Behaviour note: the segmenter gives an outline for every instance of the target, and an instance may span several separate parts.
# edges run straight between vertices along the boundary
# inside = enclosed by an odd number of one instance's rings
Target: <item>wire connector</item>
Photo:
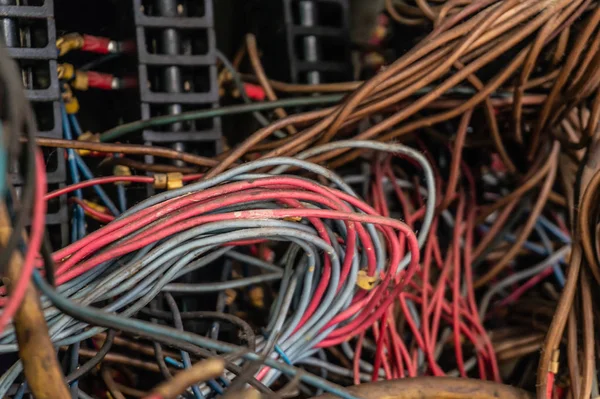
[[[264,308],[265,304],[264,297],[265,297],[263,288],[259,286],[255,286],[250,289],[249,294],[250,300],[252,305],[257,308],[261,309]]]
[[[89,80],[88,73],[80,71],[75,71],[75,75],[71,83],[72,88],[76,90],[84,91],[88,90],[89,86]]]
[[[71,33],[61,37],[56,40],[56,46],[59,52],[59,56],[62,56],[71,51],[81,49],[84,45],[84,38],[81,34],[77,33]]]
[[[74,65],[67,63],[62,63],[57,66],[58,78],[62,80],[70,80],[74,78],[75,74],[75,69]]]
[[[183,187],[183,174],[178,172],[174,172],[172,173],[167,173],[167,190],[171,190]]]
[[[359,270],[356,282],[356,285],[364,290],[370,291],[376,287],[378,282],[378,278],[375,276],[369,276],[366,270]]]
[[[183,187],[183,173],[174,172],[172,173],[156,173],[154,176],[154,188],[159,189],[173,190],[178,188]]]
[[[78,137],[79,142],[80,141],[95,142],[100,142],[99,135],[99,134],[87,131],[83,133]],[[77,153],[78,152],[80,156],[85,156],[89,155],[92,151],[85,149],[77,149]]]
[[[108,211],[106,207],[95,202],[88,200],[83,199],[85,200],[82,201],[92,209],[99,212],[103,213],[107,213]]]
[[[65,110],[67,114],[77,114],[80,108],[80,105],[77,98],[73,96],[67,101],[65,101]]]
[[[561,350],[557,349],[553,351],[548,371],[551,373],[556,374],[558,373],[559,369],[560,361],[559,363],[560,357],[560,351]]]
[[[113,169],[113,174],[116,176],[125,177],[132,176],[131,168],[125,165],[115,165]],[[123,182],[118,182],[114,184],[120,185],[127,186],[125,185],[130,185],[130,182],[126,181],[121,181]]]

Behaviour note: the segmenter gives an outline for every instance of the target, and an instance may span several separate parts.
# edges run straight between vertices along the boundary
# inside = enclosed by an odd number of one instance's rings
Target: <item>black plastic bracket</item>
[[[4,41],[11,56],[19,65],[23,76],[25,93],[32,104],[38,124],[39,136],[62,139],[63,135],[59,101],[60,95],[57,68],[56,30],[54,19],[54,0],[34,0],[21,5],[12,4],[0,6],[0,19],[3,23],[0,35]],[[64,148],[45,152],[48,184],[52,187],[63,187],[66,183],[66,169]],[[66,198],[57,199],[58,206],[54,206],[47,216],[47,224],[50,228],[56,227],[61,231],[59,240],[64,246],[68,236],[68,212]],[[13,174],[13,183],[18,186],[23,183],[17,174]]]
[[[183,111],[201,108],[210,108],[218,104],[218,96],[216,61],[216,41],[213,26],[213,15],[212,2],[208,0],[195,0],[193,6],[195,11],[202,10],[195,14],[190,9],[190,1],[174,0],[163,0],[167,5],[162,7],[177,7],[176,15],[161,15],[160,9],[157,5],[160,1],[133,0],[139,65],[141,112],[143,119],[170,113],[169,107],[178,106]],[[212,120],[194,123],[178,124],[176,128],[168,128],[157,130],[144,130],[142,139],[147,143],[182,143],[188,151],[194,151],[196,147],[202,146],[202,153],[212,156],[221,150],[221,127],[219,117]],[[175,69],[178,76],[174,83],[166,82],[166,70],[170,68]],[[173,33],[171,38],[165,38],[165,30]],[[212,147],[206,152],[206,146]]]

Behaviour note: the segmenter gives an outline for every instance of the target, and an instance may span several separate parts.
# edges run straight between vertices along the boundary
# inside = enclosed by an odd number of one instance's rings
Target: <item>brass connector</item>
[[[64,79],[68,80],[72,79],[75,75],[75,68],[72,64],[66,63],[62,63],[57,66],[57,71],[59,80],[60,79]]]
[[[167,173],[167,190],[171,190],[183,187],[183,174],[178,172],[173,172],[171,173]]]
[[[548,371],[554,374],[557,374],[559,370],[560,351],[561,350],[557,349],[553,351],[550,364],[549,365],[549,369]]]
[[[179,188],[183,186],[183,174],[178,172],[174,172],[172,173],[156,173],[154,176],[154,187],[158,189],[164,189],[171,190]]]
[[[84,40],[83,36],[78,33],[70,33],[59,38],[56,42],[56,46],[59,51],[59,56],[65,55],[67,53],[73,50],[81,49],[84,44]]]
[[[154,182],[153,184],[154,188],[159,189],[166,189],[167,187],[168,180],[167,178],[167,174],[163,173],[155,173],[154,176]]]
[[[83,133],[78,137],[79,142],[80,141],[95,142],[100,142],[98,134],[87,131]],[[76,151],[78,152],[80,156],[85,156],[89,155],[92,151],[85,149],[77,149]]]
[[[375,276],[369,276],[366,270],[359,270],[356,282],[356,285],[364,290],[369,291],[376,287],[378,284],[378,278]]]
[[[80,108],[80,105],[77,98],[75,96],[71,96],[71,98],[67,101],[65,101],[65,110],[67,114],[77,114]]]
[[[86,72],[79,71],[75,71],[75,76],[71,84],[72,88],[77,90],[84,91],[88,90],[89,86],[89,82],[88,75]]]
[[[123,165],[115,165],[113,169],[113,174],[116,176],[126,177],[132,175],[131,169],[127,166]],[[124,181],[120,182],[115,183],[117,184],[122,185],[130,185],[130,182]]]
[[[82,201],[92,209],[99,212],[103,213],[107,213],[107,209],[106,207],[95,202],[93,202],[85,199]]]
[[[263,288],[259,286],[255,286],[249,291],[249,295],[252,305],[260,309],[260,308],[264,308],[265,304],[264,299],[264,292]]]

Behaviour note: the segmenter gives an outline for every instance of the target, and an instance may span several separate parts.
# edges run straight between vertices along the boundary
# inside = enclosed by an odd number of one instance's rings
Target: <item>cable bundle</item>
[[[195,294],[281,279],[280,292],[265,332],[268,339],[251,344],[263,355],[278,357],[273,350],[275,344],[291,363],[310,355],[318,348],[339,344],[365,331],[378,319],[389,312],[395,299],[411,282],[419,262],[419,242],[410,228],[397,220],[383,217],[357,197],[351,188],[337,175],[318,165],[292,158],[277,158],[245,164],[215,177],[155,196],[137,205],[112,223],[55,253],[57,293],[74,301],[82,308],[110,300],[104,311],[119,312],[121,317],[130,317],[143,308],[161,291],[182,294]],[[210,263],[223,255],[231,256],[267,271],[245,279],[217,284],[186,284],[173,281]],[[81,341],[98,333],[98,329],[85,330],[85,325],[47,307],[46,312],[51,335],[58,345]],[[235,250],[254,243],[273,240],[291,243],[280,261],[284,267],[253,259]],[[346,145],[388,150],[415,158],[424,167],[431,191],[430,204],[435,200],[431,170],[426,160],[419,154],[401,145],[389,146],[368,142],[339,142],[338,146]],[[301,177],[256,174],[262,167],[292,165],[326,178],[338,188],[332,188]],[[0,348],[11,351],[13,338],[5,333]],[[374,286],[356,285],[360,270]],[[273,381],[276,375],[263,370],[264,381]],[[299,298],[296,307],[290,308],[293,297]],[[434,208],[429,205],[427,213],[431,215]]]
[[[37,159],[29,108],[7,107],[0,138],[10,159],[18,159],[18,142],[13,133],[28,128],[25,185],[20,199],[9,190],[4,225],[11,233],[2,245],[4,264],[22,251],[22,265],[11,272],[17,283],[0,288],[0,351],[26,353],[0,379],[0,394],[22,398],[29,387],[18,378],[23,368],[29,384],[36,375],[22,339],[23,321],[16,310],[37,301],[28,288],[31,277],[43,296],[35,314],[39,325],[47,322],[52,343],[60,348],[72,396],[88,397],[77,385],[99,377],[114,398],[126,395],[166,399],[187,392],[196,398],[244,394],[246,385],[267,396],[312,395],[327,391],[349,399],[356,396],[329,381],[345,384],[414,377],[448,375],[514,383],[536,390],[539,398],[599,396],[595,368],[593,287],[600,282],[596,199],[600,180],[597,131],[600,108],[598,65],[600,7],[588,0],[438,2],[393,0],[386,3],[388,12],[397,23],[430,30],[416,46],[367,81],[312,85],[292,84],[268,80],[254,35],[247,35],[245,48],[253,75],[239,73],[243,52],[232,62],[219,52],[223,82],[229,78],[245,104],[182,113],[123,124],[105,132],[71,141],[82,132],[76,117],[62,110],[65,139],[38,138],[39,144],[69,148],[72,185],[47,194],[46,200],[74,193],[73,243],[53,253],[42,244],[45,185],[42,159]],[[214,160],[165,148],[107,143],[143,128],[251,112],[261,128]],[[92,156],[147,172],[179,173],[176,185],[127,209],[123,185],[117,187],[120,210],[99,184],[154,184],[165,176],[95,176],[75,149],[93,151]],[[120,365],[158,374],[173,383],[154,388]],[[162,156],[191,165],[149,165],[121,154]],[[445,379],[438,391],[429,389],[436,383],[419,379],[413,382],[440,396],[457,386]],[[87,187],[94,187],[105,208],[84,197]],[[33,221],[29,241],[20,238],[28,217]],[[458,384],[458,388],[476,385],[489,397],[488,382]],[[54,397],[65,397],[66,384],[54,383]],[[188,304],[205,300],[210,311],[190,309]],[[299,114],[283,108],[326,106]],[[406,395],[422,394],[412,383],[406,383]],[[90,233],[85,217],[103,226]],[[204,374],[192,363],[208,358]],[[319,95],[277,99],[294,93]],[[16,327],[1,329],[15,315]],[[61,370],[52,366],[56,382]]]

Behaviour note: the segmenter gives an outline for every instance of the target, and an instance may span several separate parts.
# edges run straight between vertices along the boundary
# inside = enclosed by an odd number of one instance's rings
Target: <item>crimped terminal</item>
[[[171,190],[183,187],[183,174],[178,172],[174,172],[172,173],[167,173],[167,190]]]
[[[85,199],[82,201],[92,209],[102,213],[108,213],[108,209],[104,206],[99,204],[92,201],[86,200]]]
[[[133,175],[132,174],[131,170],[128,166],[124,165],[115,165],[113,169],[113,173],[115,176],[119,176],[124,177]],[[115,183],[115,184],[124,185],[122,186],[130,185],[130,182],[124,181]]]
[[[75,76],[71,84],[72,87],[77,90],[84,91],[88,90],[89,86],[89,81],[88,74],[85,72],[79,71],[75,71]]]
[[[167,174],[163,173],[157,173],[155,174],[154,175],[154,180],[153,187],[157,189],[166,189],[167,187],[168,177],[167,179]]]
[[[81,34],[77,33],[70,33],[59,38],[56,42],[56,46],[59,51],[59,56],[65,55],[67,53],[73,50],[81,49],[84,44],[84,38]]]
[[[183,173],[174,172],[172,173],[156,173],[154,176],[154,188],[159,189],[164,189],[171,190],[179,188],[183,186]]]
[[[259,286],[256,286],[249,290],[249,295],[252,305],[256,307],[257,308],[264,308],[265,304],[264,299],[264,292],[263,288]]]
[[[549,372],[554,373],[552,374],[557,374],[559,370],[560,351],[561,350],[557,349],[553,351],[551,361],[549,365]]]
[[[72,64],[66,63],[62,63],[57,66],[57,71],[59,80],[60,79],[71,80],[75,75],[75,68]]]
[[[87,131],[83,133],[78,137],[79,142],[80,141],[95,142],[100,142],[98,134]],[[81,156],[85,156],[89,155],[92,151],[85,149],[78,149],[77,151]]]
[[[77,114],[80,108],[80,105],[77,98],[75,96],[71,96],[69,100],[65,102],[65,110],[67,114]]]

